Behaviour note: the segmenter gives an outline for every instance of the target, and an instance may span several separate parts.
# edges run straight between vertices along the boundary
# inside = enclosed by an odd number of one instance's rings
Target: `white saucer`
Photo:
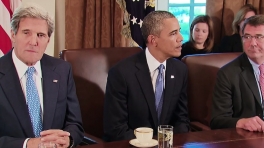
[[[143,144],[145,145],[140,144],[138,140],[137,139],[133,139],[129,141],[130,144],[136,147],[144,148],[145,147],[152,147],[158,145],[158,141],[154,139],[152,139],[147,145]]]

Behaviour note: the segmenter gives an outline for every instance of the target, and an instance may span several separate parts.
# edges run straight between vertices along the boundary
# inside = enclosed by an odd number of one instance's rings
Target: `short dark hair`
[[[246,26],[247,25],[254,26],[254,27],[262,25],[264,25],[264,15],[254,15],[256,16],[252,16],[245,20],[245,21],[242,27],[242,34],[244,34],[244,30]]]
[[[163,24],[162,25],[164,19],[173,18],[175,18],[175,16],[171,13],[167,11],[152,11],[143,19],[143,23],[141,29],[142,35],[145,42],[146,43],[148,43],[147,39],[149,35],[154,35],[159,36],[162,28]]]

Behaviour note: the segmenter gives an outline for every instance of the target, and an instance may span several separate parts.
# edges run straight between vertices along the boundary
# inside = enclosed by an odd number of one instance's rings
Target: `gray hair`
[[[242,27],[242,34],[244,34],[244,32],[246,25],[248,25],[256,27],[262,25],[264,25],[264,15],[254,15],[256,16],[252,16],[245,20],[245,21]]]
[[[143,19],[143,23],[141,29],[142,35],[145,42],[146,43],[148,43],[147,39],[149,35],[154,35],[159,36],[163,26],[163,20],[170,18],[175,18],[175,16],[171,13],[167,11],[152,11]]]
[[[31,5],[22,5],[15,10],[13,15],[11,19],[11,28],[14,33],[17,34],[17,33],[21,19],[26,18],[34,18],[41,19],[46,21],[48,26],[48,36],[50,37],[52,34],[54,30],[54,21],[48,13],[48,12],[39,7],[35,5],[29,4]]]

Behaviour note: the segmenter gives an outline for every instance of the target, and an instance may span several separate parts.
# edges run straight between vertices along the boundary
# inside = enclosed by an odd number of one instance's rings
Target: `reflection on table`
[[[251,132],[241,129],[237,129],[234,128],[230,129],[223,129],[206,131],[196,132],[192,132],[180,134],[174,134],[173,141],[173,147],[176,148],[230,148],[235,148],[233,147],[240,148],[256,148],[263,147],[264,145],[264,133],[256,132]],[[119,141],[100,144],[90,145],[84,146],[80,146],[77,148],[130,148],[135,147],[129,144],[129,140],[125,140],[123,141]]]

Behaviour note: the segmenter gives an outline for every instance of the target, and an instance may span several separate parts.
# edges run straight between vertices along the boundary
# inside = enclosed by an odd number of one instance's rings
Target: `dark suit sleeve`
[[[23,146],[23,144],[26,139],[27,138],[17,138],[5,136],[2,136],[0,139],[0,148],[22,148]]]
[[[107,81],[105,97],[104,110],[104,140],[109,141],[114,141],[134,138],[133,130],[129,128],[128,123],[127,99],[127,87],[125,80],[121,73],[117,68],[114,68],[109,71]]]
[[[175,133],[179,133],[188,132],[189,130],[189,120],[188,116],[187,99],[187,78],[188,74],[186,69],[185,72],[183,76],[183,83],[181,92],[179,100],[178,100],[176,109],[174,113],[175,120],[174,127],[174,131]]]
[[[233,118],[232,116],[233,112],[232,107],[233,109],[232,98],[232,86],[230,80],[229,80],[227,75],[220,69],[217,75],[217,78],[214,91],[213,98],[212,103],[213,101],[212,108],[212,117],[210,125],[212,129],[227,128],[232,128],[236,127],[236,124],[239,119],[240,118]]]
[[[73,139],[74,143],[75,146],[80,143],[83,138],[84,131],[82,127],[82,122],[80,108],[77,96],[76,95],[76,90],[75,85],[72,74],[72,70],[73,69],[69,68],[68,80],[67,91],[67,112],[65,120],[65,126],[64,130],[69,132],[72,139]]]

